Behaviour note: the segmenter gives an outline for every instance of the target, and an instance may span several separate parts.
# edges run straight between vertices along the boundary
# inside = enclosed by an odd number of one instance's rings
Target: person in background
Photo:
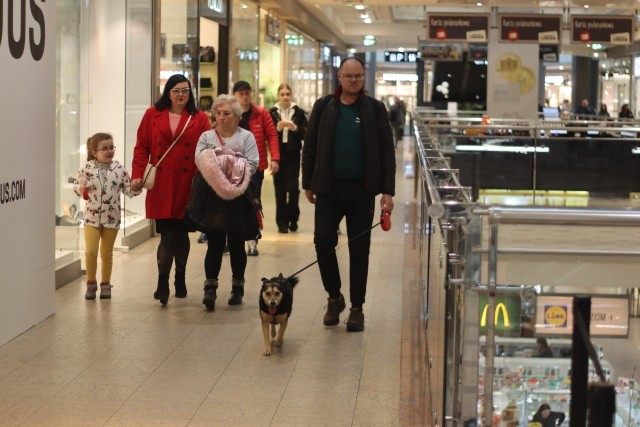
[[[298,230],[298,222],[300,214],[299,201],[299,187],[300,159],[303,139],[307,124],[307,119],[305,113],[301,108],[291,101],[291,89],[289,85],[283,83],[278,88],[277,92],[279,100],[269,111],[278,134],[280,159],[279,166],[279,172],[273,178],[276,201],[276,224],[280,233],[294,232]]]
[[[76,194],[86,199],[86,205],[84,215],[84,226],[86,266],[86,274],[87,278],[85,300],[95,300],[97,289],[97,256],[99,250],[101,259],[100,299],[110,299],[112,286],[110,282],[113,262],[113,250],[121,221],[121,211],[120,196],[121,192],[130,197],[139,194],[140,190],[135,191],[131,188],[129,175],[125,169],[118,161],[114,160],[115,148],[111,134],[106,133],[96,133],[87,140],[87,163],[79,170],[73,188]]]
[[[246,192],[251,175],[257,170],[259,159],[258,150],[252,133],[237,126],[242,112],[240,105],[234,95],[220,95],[214,102],[212,110],[216,118],[217,127],[202,134],[197,144],[196,155],[197,166],[211,191],[201,194],[194,183],[194,198],[203,197],[206,203],[204,211],[212,214],[211,221],[204,225],[208,239],[205,260],[205,276],[203,304],[210,310],[214,310],[217,297],[218,278],[221,268],[225,243],[229,245],[232,276],[232,288],[228,305],[240,305],[244,294],[245,274],[247,255],[244,248],[245,237],[250,233],[252,221],[256,220],[255,213],[248,210]]]
[[[623,104],[620,111],[618,115],[619,118],[631,119],[635,118],[631,111],[629,105],[630,104]]]
[[[269,167],[273,175],[278,174],[280,157],[278,135],[275,127],[268,111],[258,105],[252,104],[251,99],[252,89],[249,83],[243,80],[236,82],[233,86],[233,94],[239,102],[243,111],[240,121],[239,126],[244,129],[249,130],[254,135],[260,156],[260,160],[257,172],[253,175],[252,179],[255,189],[257,198],[261,199],[261,193],[262,183],[264,179],[264,171]],[[259,253],[257,249],[257,244],[258,240],[250,240],[248,243],[248,248],[247,255],[256,257]],[[268,162],[267,148],[267,144],[271,160]]]
[[[533,356],[536,357],[550,358],[554,357],[553,353],[546,339],[544,338],[537,338],[536,345],[537,343],[536,354]]]
[[[338,73],[339,85],[335,92],[316,101],[310,116],[302,153],[302,186],[309,202],[315,205],[314,242],[323,286],[328,294],[328,305],[323,321],[325,327],[339,324],[339,315],[347,307],[341,291],[341,279],[335,250],[338,240],[336,231],[342,218],[346,216],[346,225],[349,242],[349,272],[351,309],[346,324],[347,331],[364,331],[363,305],[365,301],[371,239],[371,228],[375,209],[375,196],[381,193],[380,208],[390,213],[394,209],[393,198],[395,191],[395,154],[393,134],[389,122],[386,106],[382,102],[363,94],[365,65],[358,58],[348,57],[341,62]]]
[[[609,112],[608,111],[607,106],[605,103],[601,103],[600,106],[600,108],[597,114],[598,117],[601,118],[609,118],[610,116]]]
[[[564,422],[565,418],[565,414],[561,412],[557,412],[551,411],[550,407],[547,403],[543,403],[539,408],[532,418],[532,422],[540,423],[544,427],[553,427],[560,426]]]
[[[575,113],[578,117],[580,119],[584,119],[586,120],[590,118],[589,116],[595,116],[596,114],[593,108],[589,105],[589,101],[587,99],[583,99],[580,104],[580,106],[576,109]]]
[[[212,128],[209,119],[203,111],[199,111],[195,102],[190,81],[181,74],[174,74],[167,80],[162,95],[155,104],[146,111],[139,126],[132,164],[132,189],[139,192],[142,188],[145,168],[148,163],[156,164],[173,143],[176,137],[182,133],[179,139],[158,168],[153,189],[147,190],[145,207],[147,218],[155,220],[156,232],[160,234],[160,242],[157,250],[158,282],[154,296],[162,305],[166,305],[170,294],[169,285],[169,278],[173,262],[175,259],[175,276],[174,281],[176,298],[183,298],[187,297],[186,278],[186,268],[190,247],[189,232],[194,231],[184,220],[191,191],[191,184],[196,171],[194,156],[198,139],[203,132]]]

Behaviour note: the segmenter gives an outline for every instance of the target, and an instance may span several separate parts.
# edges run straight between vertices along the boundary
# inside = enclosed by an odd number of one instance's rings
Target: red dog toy
[[[389,231],[391,228],[391,223],[390,214],[386,209],[382,209],[380,218],[381,228],[384,231]]]

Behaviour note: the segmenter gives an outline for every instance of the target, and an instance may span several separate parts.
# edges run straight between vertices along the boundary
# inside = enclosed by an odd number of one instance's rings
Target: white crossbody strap
[[[178,141],[185,131],[189,123],[193,116],[190,114],[186,124],[185,125],[180,133],[175,139],[172,144],[163,155],[156,164],[155,166],[158,167],[163,160]]]

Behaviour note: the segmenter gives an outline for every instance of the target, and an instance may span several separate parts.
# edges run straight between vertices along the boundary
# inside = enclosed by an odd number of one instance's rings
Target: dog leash
[[[388,231],[391,227],[390,217],[390,213],[384,209],[381,212],[380,221],[349,240],[345,243],[326,254],[317,259],[288,277],[289,278],[294,277],[330,255],[335,252],[341,249],[357,239],[370,232],[376,227],[380,225],[384,231]]]

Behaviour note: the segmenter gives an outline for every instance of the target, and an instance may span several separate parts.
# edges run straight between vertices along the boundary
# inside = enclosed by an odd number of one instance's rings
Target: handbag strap
[[[180,133],[175,139],[171,145],[165,152],[161,158],[158,161],[155,166],[157,168],[167,155],[174,146],[178,141],[185,131],[190,121],[193,116],[190,114],[186,124],[185,125]]]

